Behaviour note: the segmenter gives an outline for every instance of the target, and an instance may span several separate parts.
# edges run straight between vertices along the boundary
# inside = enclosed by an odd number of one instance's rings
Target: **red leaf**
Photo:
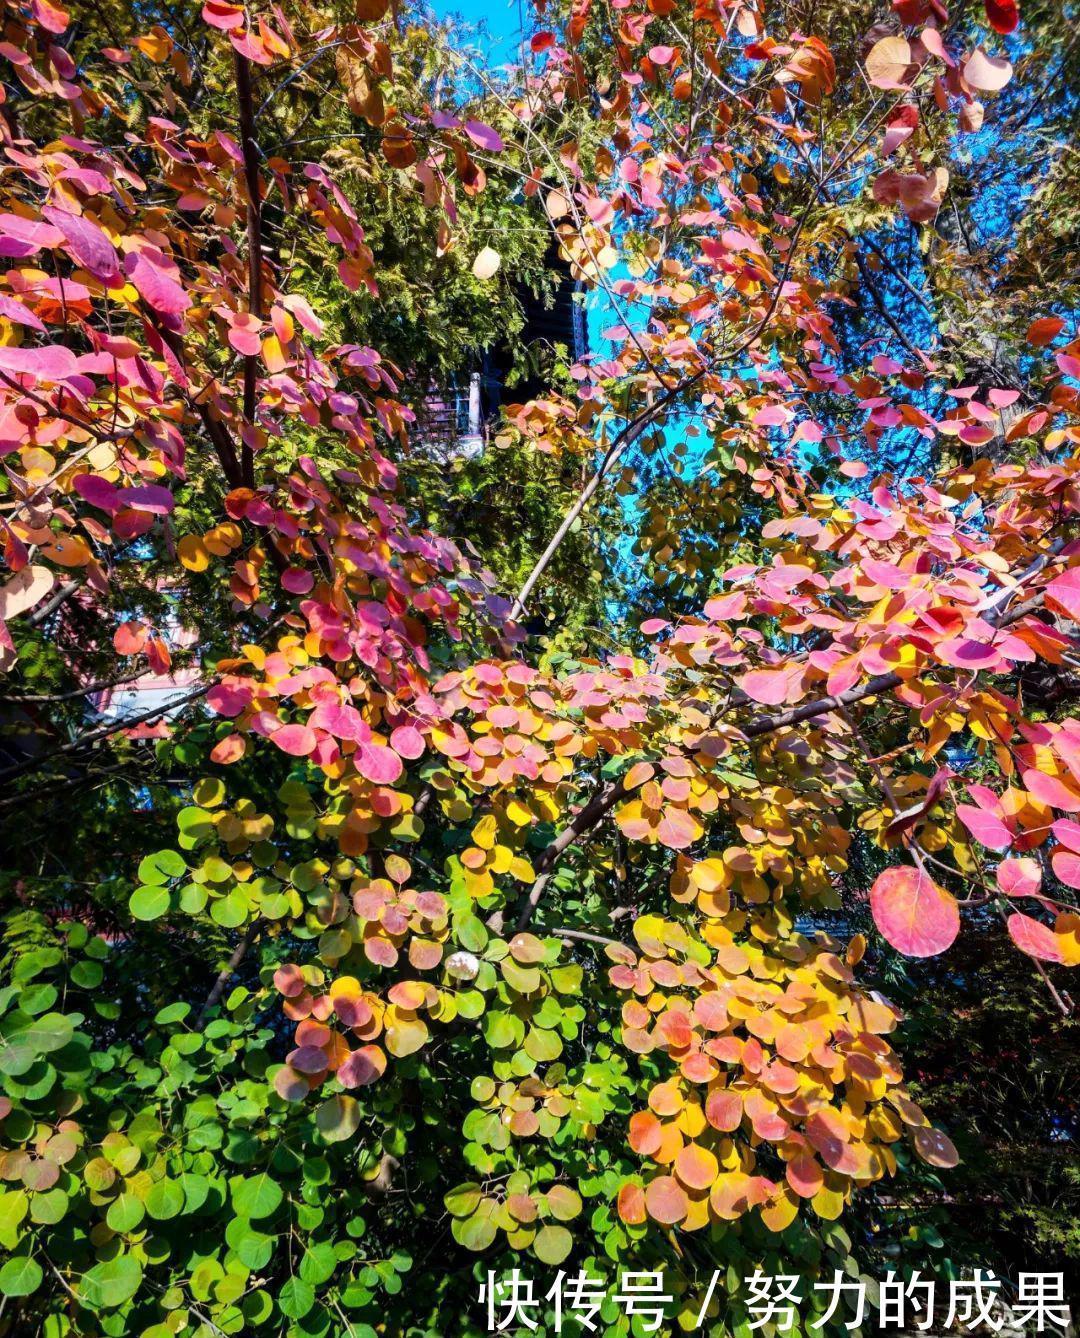
[[[147,627],[141,622],[130,620],[121,624],[114,633],[113,638],[114,648],[118,654],[126,656],[137,654],[141,651],[146,643],[148,632]]]
[[[1065,321],[1056,315],[1036,319],[1028,328],[1026,335],[1026,341],[1037,347],[1042,347],[1050,344],[1065,327]]]
[[[1019,22],[1019,11],[1017,0],[985,0],[985,13],[990,24],[999,34],[1006,35],[1015,30]]]
[[[871,910],[878,929],[889,943],[904,955],[915,957],[934,956],[946,950],[954,941],[959,931],[959,911],[955,898],[937,885],[921,870],[906,866],[898,866],[886,870],[876,879],[870,894]]]

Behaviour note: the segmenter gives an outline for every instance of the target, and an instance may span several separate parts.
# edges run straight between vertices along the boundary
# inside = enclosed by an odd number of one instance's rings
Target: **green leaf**
[[[162,850],[143,858],[139,864],[138,877],[142,884],[161,885],[170,879],[182,876],[187,872],[187,866],[181,855],[173,850]]]
[[[454,937],[461,947],[470,952],[477,953],[483,952],[487,945],[489,937],[488,930],[481,920],[476,915],[466,915],[456,919],[454,925]]]
[[[451,1225],[452,1236],[465,1248],[478,1252],[485,1250],[494,1241],[496,1234],[496,1226],[489,1215],[477,1215],[465,1219],[455,1218]]]
[[[232,1199],[235,1210],[241,1216],[249,1218],[259,1218],[268,1216],[274,1212],[283,1200],[283,1192],[280,1186],[264,1172],[258,1175],[234,1183],[232,1190]]]
[[[281,1289],[278,1295],[278,1304],[283,1314],[290,1319],[300,1319],[307,1315],[314,1305],[315,1295],[312,1286],[297,1277],[292,1277]]]
[[[82,1277],[77,1289],[81,1302],[92,1309],[116,1308],[122,1305],[136,1293],[142,1280],[142,1268],[132,1255],[122,1254],[91,1269]]]
[[[82,1020],[82,1015],[70,1015],[54,1012],[46,1014],[21,1028],[5,1040],[0,1051],[0,1069],[13,1075],[17,1072],[26,1072],[26,1067],[14,1071],[4,1065],[3,1057],[9,1043],[14,1048],[28,1048],[36,1056],[52,1053],[65,1047],[72,1039],[76,1022]]]
[[[245,898],[239,894],[234,892],[211,902],[210,916],[216,923],[226,928],[237,928],[247,920],[249,911]]]
[[[155,1183],[151,1188],[146,1198],[146,1210],[150,1217],[156,1220],[168,1220],[177,1216],[183,1211],[185,1203],[185,1195],[181,1184],[177,1181],[165,1178]]]
[[[158,919],[167,913],[170,907],[170,893],[166,887],[154,885],[143,885],[135,889],[129,901],[129,909],[134,917],[143,921],[150,921]]]
[[[0,1294],[10,1297],[21,1297],[30,1295],[37,1290],[43,1279],[43,1272],[39,1264],[31,1258],[21,1256],[7,1261],[0,1270]]]
[[[320,1242],[307,1248],[301,1260],[299,1272],[302,1279],[310,1285],[317,1287],[328,1281],[339,1263],[333,1247],[329,1242]]]
[[[101,984],[103,977],[103,969],[99,963],[85,960],[76,964],[71,970],[71,979],[74,984],[84,989],[91,990],[97,989]]]
[[[146,1212],[145,1204],[133,1193],[126,1192],[119,1195],[110,1205],[106,1215],[106,1221],[111,1230],[123,1234],[134,1230],[142,1221]]]
[[[325,1140],[332,1143],[346,1140],[355,1134],[360,1122],[360,1107],[355,1098],[347,1095],[334,1095],[321,1104],[316,1111],[316,1123]]]
[[[542,1262],[549,1265],[557,1265],[567,1258],[573,1246],[573,1236],[564,1226],[546,1225],[538,1232],[533,1242],[533,1251]]]
[[[523,1028],[519,1020],[505,1012],[490,1012],[487,1017],[484,1030],[485,1039],[491,1048],[500,1049],[515,1047],[521,1040],[520,1032]]]
[[[466,1182],[447,1192],[444,1197],[444,1205],[453,1217],[468,1217],[474,1212],[480,1201],[481,1195],[480,1185],[474,1182]]]

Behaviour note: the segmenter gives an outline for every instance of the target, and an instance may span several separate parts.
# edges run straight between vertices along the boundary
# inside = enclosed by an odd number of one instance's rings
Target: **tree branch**
[[[217,680],[213,679],[182,696],[135,716],[126,716],[87,732],[39,757],[29,758],[23,762],[0,771],[0,781],[6,781],[43,768],[56,758],[76,753],[111,735],[158,718],[205,695]]]
[[[250,314],[262,320],[261,270],[262,240],[261,203],[257,145],[255,137],[255,115],[250,60],[235,51],[235,65],[241,150],[243,155],[245,183],[248,199],[247,220],[248,270],[248,308]],[[257,354],[244,357],[244,415],[250,433],[254,430],[256,406]],[[252,444],[250,440],[241,442],[241,475],[244,487],[254,487],[254,456]]]
[[[230,980],[263,927],[262,918],[257,918],[251,924],[245,934],[236,946],[226,965],[219,973],[210,992],[202,1006],[196,1020],[196,1027],[201,1029],[209,1012],[220,1000]]]

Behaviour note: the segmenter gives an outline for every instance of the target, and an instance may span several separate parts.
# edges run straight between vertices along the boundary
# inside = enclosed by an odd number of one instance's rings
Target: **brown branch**
[[[624,948],[628,946],[620,940],[590,932],[564,928],[559,928],[546,931],[552,936],[566,939],[586,941],[603,945]]]
[[[591,831],[627,793],[624,784],[624,776],[597,792],[540,855],[534,866],[538,876],[521,904],[516,923],[516,931],[520,932],[526,928],[564,851],[581,837]],[[495,916],[489,923],[495,928]]]
[[[216,1006],[224,993],[226,987],[262,928],[263,922],[261,918],[256,918],[251,924],[235,948],[228,961],[219,973],[199,1013],[195,1024],[197,1028],[201,1028],[210,1010]]]
[[[248,294],[249,313],[262,320],[261,270],[262,230],[260,187],[250,60],[236,52],[235,63],[240,136],[247,196]],[[256,406],[257,355],[247,355],[244,360],[244,415],[250,433],[254,430]],[[241,442],[241,473],[244,486],[254,487],[254,455],[250,440]]]
[[[0,771],[0,781],[7,781],[28,773],[42,769],[57,758],[80,752],[107,737],[140,724],[149,722],[204,696],[217,680],[212,680],[181,696],[138,715],[121,717],[114,721],[91,730],[60,746],[51,750],[43,757],[28,758],[23,762]]]
[[[134,674],[88,683],[77,688],[62,693],[52,694],[15,694],[5,697],[0,697],[0,702],[18,704],[35,704],[64,702],[75,698],[136,681],[146,672],[141,670]]]
[[[188,400],[194,407],[202,422],[231,488],[243,486],[242,473],[232,440],[225,426],[213,417],[209,406],[188,396]],[[148,320],[160,339],[167,345],[181,367],[187,367],[183,340],[177,333],[166,328],[154,312],[144,307]]]
[[[62,584],[52,596],[43,604],[34,609],[28,616],[27,621],[29,625],[36,626],[40,624],[54,612],[81,587],[81,581],[73,580]]]

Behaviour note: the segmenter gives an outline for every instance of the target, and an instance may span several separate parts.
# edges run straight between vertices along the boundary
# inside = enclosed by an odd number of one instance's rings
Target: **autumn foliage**
[[[153,553],[158,589],[180,592],[200,671],[166,720],[180,775],[170,839],[124,855],[119,918],[104,927],[83,904],[63,916],[64,950],[38,947],[0,995],[1,1292],[56,1333],[389,1332],[374,1316],[396,1290],[319,1206],[332,1170],[370,1219],[371,1258],[391,1258],[394,1195],[415,1196],[466,1251],[557,1264],[662,1256],[680,1270],[680,1306],[701,1291],[692,1239],[813,1269],[852,1200],[920,1162],[946,1172],[958,1154],[913,1098],[891,1042],[900,1011],[859,979],[868,940],[844,918],[866,900],[881,938],[909,958],[934,956],[989,922],[1047,978],[1049,1007],[1080,958],[1080,720],[1033,703],[1024,674],[1074,665],[1080,608],[1080,341],[1064,316],[1030,312],[1020,383],[951,384],[935,350],[897,347],[851,358],[836,325],[861,280],[840,208],[932,231],[950,195],[950,142],[979,132],[1014,73],[1001,39],[1018,25],[1017,6],[994,2],[974,27],[916,0],[882,6],[852,51],[764,2],[542,6],[522,66],[500,84],[480,73],[419,97],[394,66],[401,31],[379,0],[349,16],[211,1],[185,25],[131,23],[117,36],[44,0],[7,3],[0,179],[0,450],[4,457],[0,656],[12,683],[73,606],[98,619],[110,680],[173,671],[177,628],[143,611],[137,564]],[[453,257],[461,204],[498,188],[547,223],[605,338],[538,397],[505,405],[490,451],[517,449],[580,465],[581,491],[551,524],[524,587],[507,591],[474,546],[429,528],[402,476],[425,450],[409,368],[347,336],[338,295],[379,303],[380,258],[366,242],[364,198],[273,104],[324,55],[353,130],[394,182],[435,214],[438,252]],[[658,458],[679,440],[708,450],[714,480],[697,500],[705,593],[622,627],[604,654],[550,655],[529,620],[554,552],[611,478],[632,491],[639,450]],[[154,930],[216,947],[220,973],[121,1025],[154,1038],[94,1067],[94,997],[111,947]],[[170,1081],[212,1122],[197,1051],[243,1111],[217,1140],[171,1102]],[[76,767],[143,723],[127,717],[46,744]],[[43,753],[9,754],[4,780],[32,799]],[[501,282],[497,237],[466,262],[477,284]],[[932,453],[934,476],[904,472],[898,439]],[[78,1010],[51,982],[74,971]]]

